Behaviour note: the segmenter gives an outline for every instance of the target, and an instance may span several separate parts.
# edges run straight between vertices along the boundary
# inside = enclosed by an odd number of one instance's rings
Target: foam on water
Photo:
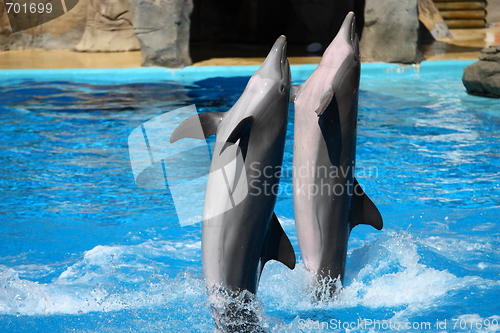
[[[264,271],[259,292],[260,297],[268,310],[268,314],[300,313],[289,325],[277,325],[289,332],[293,328],[304,327],[303,322],[312,318],[320,322],[328,322],[332,320],[355,321],[360,318],[371,318],[402,323],[409,322],[425,314],[429,314],[447,306],[455,306],[456,300],[452,295],[471,290],[498,292],[500,284],[497,280],[484,279],[477,276],[457,276],[444,269],[440,269],[421,263],[421,255],[424,245],[434,240],[417,239],[408,233],[386,232],[382,237],[353,250],[348,257],[348,268],[346,272],[346,284],[332,301],[319,303],[311,298],[312,293],[309,287],[310,278],[302,263],[291,273],[276,263],[270,263],[271,269]],[[470,248],[466,246],[458,248],[453,244],[443,246],[444,252],[455,253],[459,257],[470,254]],[[475,244],[474,249],[480,251],[489,248],[488,244]],[[500,326],[489,325],[488,331],[500,331]],[[454,318],[461,318],[468,315],[462,315]],[[322,330],[310,329],[315,332]],[[331,326],[326,331],[332,331]],[[489,320],[497,317],[493,316]]]
[[[458,277],[445,270],[439,270],[420,263],[419,246],[420,240],[415,240],[409,233],[387,233],[374,242],[369,243],[351,252],[348,257],[349,266],[346,272],[346,286],[338,294],[334,301],[320,305],[329,308],[351,308],[359,306],[371,308],[387,307],[392,308],[402,307],[419,304],[423,308],[432,304],[447,292],[476,285],[490,288],[498,285],[497,281],[487,280],[472,276]],[[273,300],[289,310],[296,309],[307,310],[318,306],[317,302],[311,302],[310,293],[308,286],[309,277],[303,265],[299,264],[295,271],[287,273],[277,263],[268,265],[274,268],[264,271],[259,292],[261,297],[269,297],[268,303]]]
[[[0,265],[0,286],[2,293],[0,300],[0,313],[22,315],[79,314],[97,311],[105,312],[149,306],[158,306],[185,294],[203,295],[203,280],[199,277],[193,278],[189,269],[172,278],[167,275],[168,266],[180,260],[185,262],[199,260],[200,242],[171,242],[150,240],[138,245],[116,246],[98,246],[86,252],[82,259],[70,266],[50,283],[40,283],[21,278],[23,271],[21,266],[18,270]]]
[[[343,317],[351,309],[380,312],[387,312],[386,319],[396,321],[409,320],[429,309],[445,305],[451,301],[448,296],[466,289],[498,290],[499,282],[474,276],[457,276],[446,270],[441,270],[421,263],[421,251],[426,247],[439,248],[441,252],[460,256],[471,251],[481,251],[488,248],[489,244],[467,243],[458,244],[438,238],[419,239],[406,232],[387,232],[379,238],[349,252],[345,286],[332,301],[319,303],[311,297],[308,274],[301,261],[293,272],[277,262],[268,263],[263,273],[259,289],[258,298],[268,316],[262,320],[273,332],[298,330],[298,318],[308,318],[312,313],[317,320]],[[200,320],[209,320],[210,316],[201,269],[187,269],[172,277],[168,276],[169,262],[191,262],[200,259],[200,241],[174,242],[148,240],[136,245],[98,246],[84,253],[83,257],[65,270],[50,283],[39,283],[22,277],[22,268],[17,269],[1,266],[0,271],[0,289],[2,293],[0,300],[0,313],[6,315],[48,315],[61,314],[80,315],[93,312],[108,313],[125,310],[137,311],[143,308],[172,309],[166,317],[177,318],[186,306],[191,308],[202,305],[194,315]],[[297,314],[297,318],[278,319],[278,315],[284,313]]]

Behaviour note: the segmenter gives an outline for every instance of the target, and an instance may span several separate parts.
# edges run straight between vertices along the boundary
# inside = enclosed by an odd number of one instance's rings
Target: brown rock
[[[485,54],[481,53],[479,56],[479,59],[485,61],[487,61],[500,62],[500,53],[492,54]]]
[[[490,46],[490,47],[483,49],[480,55],[480,61],[472,64],[464,69],[464,73],[462,79],[462,81],[468,92],[470,94],[478,95],[488,97],[500,98],[500,46]]]
[[[76,51],[84,51],[97,52],[106,51],[110,52],[115,51],[123,51],[138,50],[140,46],[133,29],[132,22],[132,14],[130,8],[130,0],[88,0],[87,19],[85,32],[81,40],[75,48]]]
[[[493,45],[482,49],[481,52],[481,53],[488,54],[495,54],[500,52],[500,45]]]
[[[491,46],[484,48],[481,52],[479,56],[479,59],[485,61],[489,61],[500,62],[500,45],[494,45],[496,46]]]

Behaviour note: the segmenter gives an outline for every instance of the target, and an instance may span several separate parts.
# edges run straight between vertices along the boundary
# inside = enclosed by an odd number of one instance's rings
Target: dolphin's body
[[[279,183],[279,178],[271,175],[268,168],[280,168],[283,159],[291,85],[291,76],[289,64],[286,55],[286,38],[282,35],[276,42],[264,62],[251,78],[239,99],[228,112],[216,112],[205,113],[189,118],[179,125],[172,135],[171,143],[183,137],[201,137],[192,131],[201,123],[205,138],[212,134],[216,134],[216,140],[207,187],[203,216],[202,237],[202,256],[204,276],[213,300],[219,292],[236,296],[245,291],[256,293],[263,265],[270,259],[279,260],[292,269],[295,265],[295,255],[291,244],[273,211],[277,197],[268,190]],[[234,162],[241,153],[244,164]],[[219,171],[224,168],[224,175]],[[248,187],[248,192],[245,197],[245,191]],[[266,167],[268,172],[263,172]]]
[[[346,261],[348,238],[353,227],[359,224],[369,224],[380,230],[383,224],[379,211],[371,201],[362,191],[354,177],[354,165],[356,149],[356,132],[358,112],[358,94],[360,74],[359,43],[354,31],[354,16],[352,12],[347,15],[339,32],[325,52],[317,68],[302,85],[293,87],[293,99],[295,107],[294,142],[293,162],[294,206],[297,233],[300,249],[306,269],[313,273],[319,287],[327,289],[329,294],[335,291],[336,280],[343,281]]]

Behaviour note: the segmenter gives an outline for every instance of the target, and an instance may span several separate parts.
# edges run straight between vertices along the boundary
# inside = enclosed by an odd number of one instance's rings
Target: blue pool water
[[[0,332],[210,332],[213,325],[205,292],[201,264],[201,224],[180,227],[169,191],[141,189],[135,184],[128,153],[127,138],[134,129],[155,116],[194,103],[200,111],[227,111],[238,98],[255,67],[217,68],[190,68],[183,70],[145,69],[129,70],[1,71],[0,98]],[[345,287],[333,302],[317,304],[311,300],[300,255],[294,272],[273,261],[265,266],[258,293],[265,324],[271,332],[374,332],[390,331],[413,332],[500,332],[500,101],[467,95],[461,81],[462,70],[469,62],[428,62],[419,67],[372,64],[362,65],[357,158],[357,178],[384,216],[384,230],[379,232],[367,226],[356,227],[351,235]],[[276,212],[298,253],[291,196],[285,190],[278,198]],[[284,164],[290,167],[292,159],[293,112],[292,106]],[[294,83],[303,81],[315,66],[293,66]],[[291,178],[283,178],[281,188],[291,186]]]

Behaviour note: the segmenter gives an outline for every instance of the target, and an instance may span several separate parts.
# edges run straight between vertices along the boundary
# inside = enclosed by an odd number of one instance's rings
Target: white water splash
[[[203,281],[200,276],[185,271],[172,278],[163,273],[168,266],[163,258],[167,257],[192,261],[197,259],[201,246],[199,241],[186,243],[159,241],[148,241],[138,245],[116,246],[98,246],[86,252],[81,260],[69,267],[50,283],[40,283],[21,278],[19,272],[12,268],[0,266],[0,314],[31,315],[78,314],[93,312],[105,312],[165,305],[180,298],[202,299],[205,294]]]
[[[498,287],[498,282],[472,276],[458,277],[446,270],[439,270],[420,263],[419,242],[415,240],[407,233],[387,233],[376,241],[356,249],[349,254],[346,275],[345,287],[338,292],[335,298],[329,302],[318,303],[313,298],[308,285],[309,277],[302,263],[292,272],[288,272],[280,263],[270,263],[268,269],[264,271],[259,290],[259,297],[267,309],[290,312],[301,311],[305,312],[314,311],[338,313],[338,310],[346,310],[362,307],[372,309],[394,309],[394,315],[391,320],[404,322],[413,316],[424,313],[437,304],[445,302],[449,293],[467,289],[474,285],[484,289]]]
[[[146,308],[158,308],[171,309],[170,318],[177,319],[177,311],[192,312],[195,320],[203,319],[206,326],[210,313],[202,274],[199,266],[201,247],[200,241],[184,242],[150,241],[135,245],[111,246],[98,246],[86,252],[81,260],[69,267],[50,283],[40,283],[21,278],[17,269],[0,266],[0,313],[12,315],[38,315],[98,313]],[[269,332],[300,332],[298,321],[309,313],[337,314],[360,308],[393,311],[392,321],[404,321],[423,313],[437,304],[445,303],[450,292],[455,292],[475,286],[486,289],[498,286],[497,282],[471,276],[459,277],[446,270],[440,270],[423,264],[420,252],[423,240],[414,238],[407,233],[396,233],[386,232],[383,236],[349,252],[345,285],[332,301],[319,303],[314,300],[308,282],[308,274],[301,262],[293,272],[277,262],[269,262],[264,270],[259,288],[258,297],[268,316],[262,319]],[[180,262],[189,267],[196,264],[199,268],[190,274],[188,268],[182,269],[176,277],[169,277],[170,265],[176,266]],[[298,315],[296,319],[286,321],[275,316],[280,312]]]

